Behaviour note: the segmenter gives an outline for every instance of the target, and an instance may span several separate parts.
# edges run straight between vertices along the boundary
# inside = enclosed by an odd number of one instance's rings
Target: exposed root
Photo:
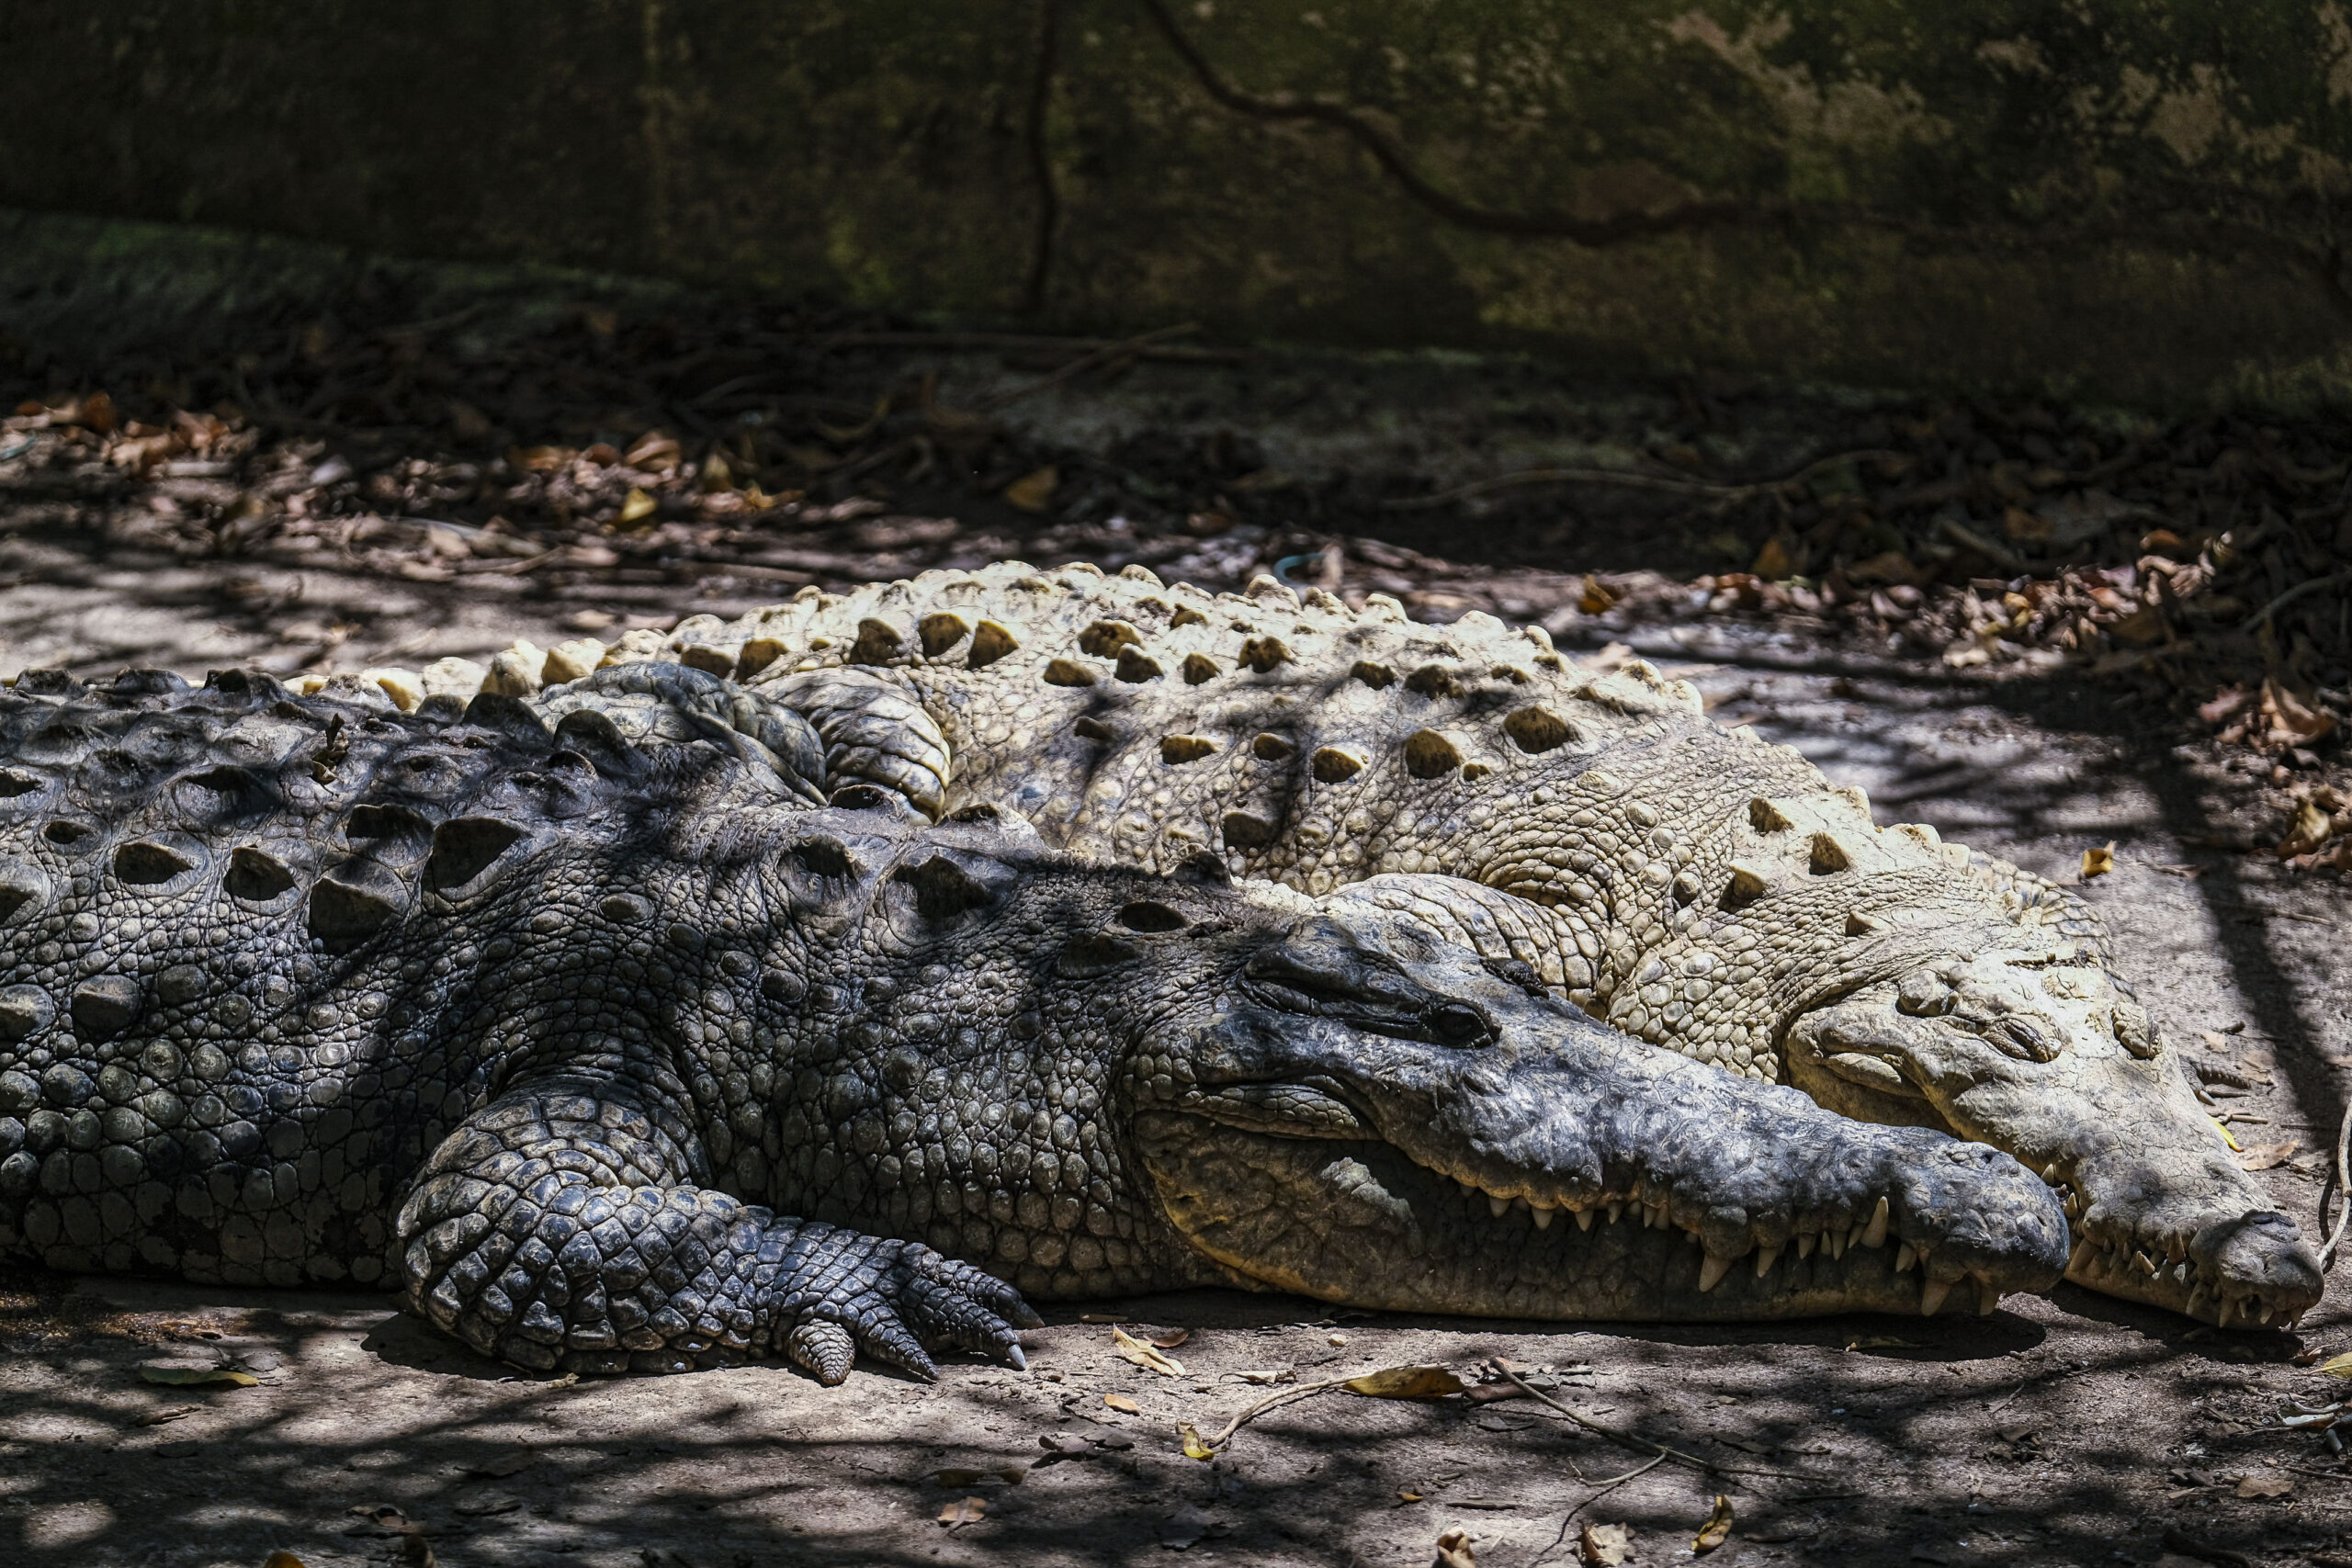
[[[2331,1270],[2344,1241],[2348,1224],[2352,1224],[2352,1106],[2348,1106],[2336,1140],[2332,1186],[2324,1183],[2319,1200],[2318,1228],[2327,1235],[2318,1253],[2319,1269],[2324,1275]],[[2345,1205],[2331,1228],[2326,1218],[2332,1193]]]

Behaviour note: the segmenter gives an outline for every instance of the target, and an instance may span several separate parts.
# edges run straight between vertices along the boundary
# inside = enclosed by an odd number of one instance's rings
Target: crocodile
[[[1871,1126],[1624,1040],[1554,996],[1523,964],[1478,954],[1349,888],[1318,899],[1197,857],[1165,873],[1071,858],[1010,811],[973,805],[935,824],[870,784],[814,799],[815,736],[793,716],[689,669],[614,669],[528,703],[493,692],[401,711],[379,695],[294,695],[260,674],[125,675],[105,688],[28,675],[0,704],[0,1254],[72,1270],[146,1271],[246,1285],[375,1285],[481,1352],[525,1369],[660,1372],[775,1354],[837,1383],[861,1354],[928,1378],[950,1348],[1020,1363],[1033,1302],[1208,1283],[1290,1290],[1354,1305],[1543,1318],[1767,1319],[1851,1310],[1992,1310],[2005,1292],[2047,1289],[2064,1267],[2066,1221],[2044,1183],[2002,1153],[1925,1129]]]
[[[797,598],[730,621],[693,615],[671,630],[541,650],[519,645],[473,678],[527,691],[542,676],[639,660],[674,660],[742,683],[808,716],[825,742],[830,782],[883,784],[932,817],[977,802],[1019,810],[1056,848],[1162,872],[1205,851],[1235,872],[1321,897],[1343,886],[1419,915],[1485,953],[1527,962],[1554,990],[1622,1032],[1731,1072],[1800,1088],[1826,1108],[1874,1123],[1926,1125],[2004,1148],[2060,1190],[2075,1229],[2067,1277],[2090,1288],[2236,1328],[2292,1322],[2321,1296],[2323,1280],[2311,1247],[2232,1160],[2225,1138],[2117,969],[2097,917],[2073,894],[1914,824],[1880,828],[1861,790],[1835,788],[1796,751],[1707,720],[1696,691],[1638,660],[1601,671],[1563,657],[1544,632],[1474,612],[1447,626],[1412,623],[1396,601],[1374,592],[1361,609],[1260,576],[1239,595],[1164,584],[1146,568],[1036,570],[1016,562]]]

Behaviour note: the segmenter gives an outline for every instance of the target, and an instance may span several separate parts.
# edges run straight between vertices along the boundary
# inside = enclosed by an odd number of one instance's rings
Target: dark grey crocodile
[[[392,707],[288,694],[260,676],[128,676],[99,692],[37,676],[0,697],[0,1254],[78,1270],[149,1271],[260,1285],[345,1280],[401,1289],[417,1310],[477,1348],[525,1367],[651,1371],[776,1349],[836,1382],[860,1349],[925,1374],[941,1346],[1019,1357],[1024,1301],[1213,1282],[1289,1288],[1363,1305],[1548,1317],[1759,1319],[1863,1307],[1928,1313],[2054,1283],[2066,1261],[2065,1221],[2044,1184],[2003,1154],[1928,1131],[1849,1122],[1804,1098],[1636,1046],[1554,998],[1526,967],[1445,944],[1419,921],[1365,900],[1234,881],[1209,857],[1164,874],[1075,863],[989,807],[933,826],[879,790],[865,809],[809,804],[810,739],[792,719],[694,674],[635,671],[554,696],[543,714],[504,695]]]

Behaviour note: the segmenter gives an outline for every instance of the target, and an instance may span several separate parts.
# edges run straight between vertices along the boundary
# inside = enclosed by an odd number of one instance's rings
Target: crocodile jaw
[[[1866,1246],[1866,1224],[1822,1242],[1819,1233],[1730,1260],[1710,1251],[1700,1235],[1637,1201],[1543,1204],[1488,1191],[1421,1166],[1385,1142],[1292,1139],[1224,1126],[1204,1118],[1159,1114],[1138,1125],[1139,1146],[1171,1224],[1200,1252],[1250,1281],[1366,1308],[1539,1319],[1605,1321],[1764,1321],[1872,1310],[1907,1314],[1994,1311],[2005,1291],[2043,1283],[2007,1267],[1972,1271],[1943,1268],[1891,1235]]]
[[[1994,953],[1951,975],[1960,1006],[1921,1015],[1917,986],[1907,1004],[1894,984],[1868,987],[1800,1019],[1789,1032],[1791,1080],[1825,1106],[1849,1116],[1939,1128],[2001,1148],[2043,1177],[2064,1198],[2072,1240],[2066,1276],[2072,1282],[2232,1328],[2288,1327],[2320,1299],[2324,1285],[2312,1247],[2230,1159],[2221,1131],[2197,1103],[2174,1056],[2149,1035],[2131,1029],[2139,1049],[2127,1048],[2112,1021],[2121,1008],[2098,976],[2076,972],[2058,986]]]
[[[1745,1080],[1624,1040],[1555,1000],[1464,962],[1402,922],[1361,911],[1346,923],[1310,919],[1255,959],[1230,1003],[1181,1049],[1192,1067],[1181,1089],[1134,1104],[1131,1134],[1176,1237],[1243,1278],[1363,1306],[1532,1317],[1750,1320],[1869,1309],[1934,1313],[1953,1301],[1987,1311],[2006,1291],[2047,1289],[2064,1269],[2065,1225],[2052,1193],[1999,1151],[1921,1129],[1864,1125],[1824,1111],[1792,1089]],[[1485,1029],[1452,1047],[1361,1024],[1317,998],[1364,994],[1445,996],[1480,1011]]]

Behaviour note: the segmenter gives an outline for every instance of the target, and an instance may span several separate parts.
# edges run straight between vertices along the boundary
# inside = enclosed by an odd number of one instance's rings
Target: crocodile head
[[[2224,1326],[2287,1325],[2320,1299],[2324,1284],[2315,1256],[2290,1219],[2274,1210],[2230,1157],[2222,1133],[2198,1102],[2177,1055],[2161,1045],[2143,1009],[2119,993],[2102,967],[2067,943],[2021,944],[2012,942],[1861,987],[1803,1014],[1790,1029],[1789,1076],[1822,1105],[1861,1120],[1931,1126],[1997,1146],[2039,1172],[2062,1193],[2074,1231],[2067,1277],[2080,1285],[2165,1307]]]
[[[2049,1189],[2004,1154],[1918,1128],[1864,1125],[1826,1112],[1793,1089],[1741,1080],[1627,1041],[1548,995],[1530,971],[1443,944],[1408,919],[1341,903],[1317,905],[1272,890],[1224,896],[1226,907],[1114,916],[1103,950],[1124,953],[1157,1003],[1117,1008],[1136,1023],[1121,1086],[1134,1144],[1166,1221],[1182,1244],[1243,1280],[1368,1307],[1544,1318],[1744,1320],[1867,1310],[1992,1309],[2003,1292],[2054,1284],[2064,1261],[2064,1221]]]

